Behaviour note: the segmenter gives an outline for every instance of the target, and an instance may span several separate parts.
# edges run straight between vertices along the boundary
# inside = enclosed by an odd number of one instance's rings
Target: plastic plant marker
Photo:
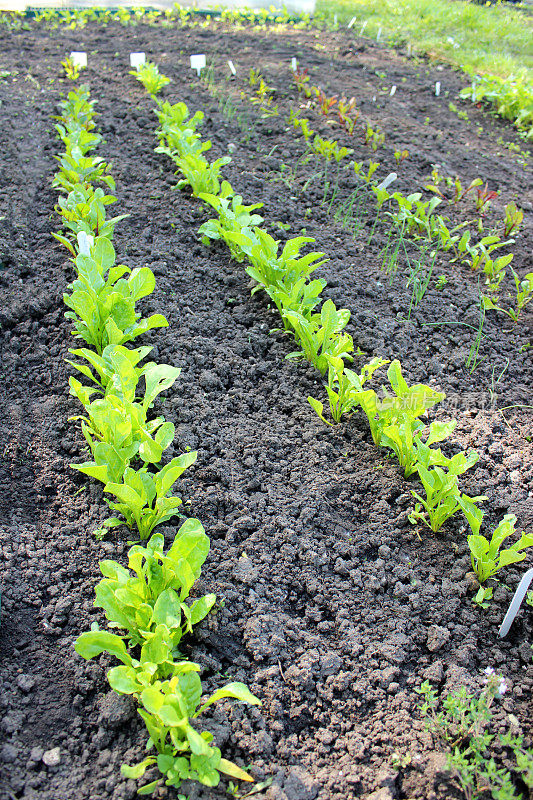
[[[396,172],[392,172],[375,188],[380,189],[387,189],[397,178],[398,177]]]
[[[144,52],[131,52],[130,55],[130,67],[139,69],[138,68],[146,63],[146,57]]]
[[[502,638],[506,636],[518,612],[529,587],[533,580],[533,568],[530,568],[523,576],[516,590],[514,595],[499,631],[499,637]]]
[[[352,28],[356,21],[356,16],[354,16],[350,21],[347,27],[350,29]]]
[[[83,51],[72,51],[70,54],[70,58],[74,65],[80,68],[87,68],[87,53]]]
[[[435,96],[440,96],[440,92],[441,86],[440,80],[435,83]]]
[[[411,57],[412,50],[412,46],[411,43],[408,43],[407,53],[408,57]]]
[[[382,29],[383,28],[379,27],[376,38],[376,42],[379,42],[381,37]]]
[[[90,249],[93,245],[94,241],[94,237],[88,234],[82,231],[77,234],[77,238],[79,250],[80,255],[90,256]]]
[[[202,69],[206,67],[206,58],[205,54],[195,54],[190,56],[190,65],[191,69],[195,69],[197,71],[197,75],[200,76]]]
[[[390,96],[394,96],[396,92],[397,86],[395,85],[394,84],[391,88],[390,92]]]
[[[336,12],[334,15],[334,26],[337,26],[338,22],[338,17]]]
[[[227,61],[230,70],[233,76],[237,75],[236,74],[236,70],[232,60],[228,60],[228,63]]]
[[[292,57],[291,62],[291,68],[293,72],[296,72],[297,68],[297,59],[294,57]]]
[[[360,35],[362,35],[366,27],[368,21],[366,20],[365,20],[361,28]]]

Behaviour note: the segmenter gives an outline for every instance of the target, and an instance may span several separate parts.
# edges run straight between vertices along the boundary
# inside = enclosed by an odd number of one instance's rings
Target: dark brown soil
[[[405,257],[391,283],[381,268],[389,227],[380,220],[369,243],[375,213],[372,201],[359,210],[361,228],[354,240],[320,204],[323,189],[314,183],[300,194],[313,166],[304,166],[291,186],[279,181],[281,164],[294,165],[304,149],[281,117],[261,119],[261,110],[243,102],[252,122],[247,137],[188,68],[189,54],[202,51],[215,61],[215,85],[238,96],[250,65],[261,68],[284,114],[297,101],[288,70],[293,54],[329,92],[357,96],[364,114],[386,132],[386,145],[375,154],[384,176],[395,168],[394,149],[407,147],[412,156],[399,167],[398,189],[418,191],[435,162],[465,180],[481,176],[502,193],[494,205],[494,221],[513,197],[526,212],[523,231],[512,248],[520,274],[529,269],[533,212],[529,169],[497,139],[521,142],[507,125],[456,99],[464,77],[348,35],[297,31],[273,32],[96,27],[81,30],[3,32],[1,64],[12,76],[0,82],[0,260],[1,302],[0,537],[3,569],[0,672],[2,800],[117,800],[134,797],[136,785],[120,776],[120,764],[140,758],[146,737],[132,704],[108,692],[105,661],[85,663],[72,651],[75,638],[100,616],[92,605],[100,558],[125,556],[125,539],[97,542],[91,533],[107,515],[100,486],[89,484],[68,465],[83,458],[84,445],[76,425],[66,420],[80,410],[68,393],[67,351],[72,341],[60,296],[73,276],[68,260],[50,234],[58,225],[51,182],[58,147],[51,118],[67,82],[60,80],[60,60],[72,49],[87,49],[90,66],[83,78],[98,103],[98,125],[107,142],[99,148],[117,180],[117,213],[130,213],[114,237],[119,258],[131,267],[148,264],[156,274],[157,288],[142,310],[166,314],[171,328],[149,336],[158,360],[182,366],[182,374],[164,402],[164,412],[178,427],[174,449],[199,448],[198,462],[181,485],[189,514],[200,517],[213,542],[199,589],[216,591],[221,605],[189,644],[207,686],[219,686],[230,677],[247,682],[263,701],[261,710],[227,705],[215,710],[211,726],[227,757],[252,766],[255,778],[273,777],[273,786],[261,795],[273,800],[424,799],[457,797],[443,759],[423,725],[414,688],[427,676],[445,693],[460,686],[481,687],[483,668],[491,665],[506,676],[511,689],[494,714],[503,730],[514,713],[526,737],[531,737],[532,619],[526,606],[503,641],[497,631],[520,575],[533,561],[506,570],[487,613],[473,607],[465,524],[455,518],[436,536],[414,530],[407,519],[411,488],[392,461],[374,447],[366,423],[359,415],[330,430],[318,420],[305,398],[322,395],[321,378],[311,367],[283,359],[295,347],[260,293],[251,298],[248,278],[223,247],[201,245],[196,229],[208,216],[196,199],[175,190],[171,161],[153,152],[155,119],[149,98],[128,73],[128,52],[144,49],[173,81],[164,94],[207,112],[203,136],[213,141],[213,158],[237,145],[226,175],[248,201],[264,201],[264,216],[280,241],[305,229],[331,259],[319,272],[329,281],[325,294],[353,312],[349,331],[366,354],[400,359],[409,382],[430,382],[448,394],[437,415],[459,420],[447,452],[474,446],[481,459],[462,484],[469,494],[486,494],[486,530],[512,510],[525,531],[533,527],[531,417],[531,313],[515,324],[491,311],[487,316],[475,371],[465,366],[479,321],[479,276],[441,259],[434,275],[445,274],[448,282],[438,291],[433,278],[422,301],[407,320],[411,294]],[[334,127],[332,135],[355,149],[355,159],[369,157],[360,136],[349,139]],[[216,799],[225,791],[186,786],[190,798]],[[223,81],[229,57],[238,69],[237,92]],[[468,110],[470,125],[448,111],[449,100]],[[42,754],[59,746],[60,764],[47,768]],[[350,191],[350,179],[341,177],[340,193]],[[442,97],[434,97],[434,81],[441,80]]]

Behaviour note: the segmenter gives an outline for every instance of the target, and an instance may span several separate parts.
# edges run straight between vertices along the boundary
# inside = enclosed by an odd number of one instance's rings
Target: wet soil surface
[[[358,97],[363,113],[386,133],[385,145],[374,155],[384,176],[395,169],[394,149],[409,148],[410,158],[397,168],[401,191],[420,190],[434,163],[465,181],[479,175],[502,192],[492,207],[495,221],[512,198],[525,210],[524,229],[512,248],[520,275],[530,266],[532,215],[530,174],[521,157],[498,143],[498,137],[523,145],[509,126],[457,100],[463,77],[347,34],[243,30],[88,27],[81,31],[37,29],[3,34],[1,67],[12,74],[0,83],[0,276],[1,286],[0,540],[2,560],[0,797],[50,800],[134,798],[136,783],[121,777],[120,764],[141,758],[146,737],[132,703],[109,692],[104,674],[111,662],[85,663],[73,653],[74,638],[102,617],[92,604],[101,558],[125,559],[126,536],[98,543],[92,533],[107,514],[100,487],[87,482],[68,465],[84,459],[84,444],[76,424],[66,420],[80,410],[68,393],[70,335],[61,297],[73,274],[64,251],[49,235],[57,228],[51,180],[59,147],[51,118],[68,83],[60,79],[60,60],[72,49],[89,51],[89,67],[83,77],[98,103],[97,125],[107,140],[99,149],[117,179],[117,213],[129,213],[114,236],[119,259],[132,267],[148,264],[157,276],[157,291],[143,303],[143,313],[164,312],[171,327],[148,337],[158,360],[180,366],[183,372],[163,403],[164,415],[177,425],[173,454],[197,447],[199,460],[180,484],[188,513],[202,519],[213,545],[197,591],[216,591],[220,605],[189,643],[190,656],[201,664],[206,687],[218,687],[229,678],[246,681],[263,702],[261,710],[222,704],[208,721],[226,757],[251,766],[254,777],[274,781],[262,795],[272,800],[444,798],[460,797],[420,715],[415,688],[427,677],[444,694],[463,685],[480,689],[483,669],[491,665],[506,676],[511,690],[495,708],[496,726],[505,731],[512,713],[531,745],[532,625],[530,609],[521,611],[506,640],[498,639],[498,628],[520,576],[533,559],[506,570],[486,613],[473,606],[465,523],[455,517],[437,536],[413,528],[407,518],[414,483],[405,481],[394,462],[373,446],[367,424],[358,413],[341,426],[326,428],[305,400],[323,395],[320,376],[309,366],[284,360],[295,347],[261,294],[250,295],[249,278],[220,245],[203,246],[196,231],[209,214],[189,193],[172,190],[177,181],[167,157],[153,153],[155,120],[150,99],[128,73],[128,52],[145,50],[172,80],[164,95],[206,112],[203,136],[212,140],[214,158],[236,146],[225,174],[248,201],[264,201],[264,218],[281,241],[304,230],[331,259],[318,273],[329,281],[324,294],[351,311],[350,332],[366,357],[400,358],[408,382],[425,381],[448,394],[432,418],[458,418],[447,453],[474,446],[481,458],[461,484],[470,495],[486,494],[486,532],[507,512],[516,513],[521,529],[533,529],[531,417],[531,316],[526,311],[515,326],[502,314],[488,312],[475,362],[466,363],[479,325],[479,276],[440,257],[435,272],[447,278],[438,290],[432,277],[425,295],[408,319],[413,287],[407,287],[409,243],[391,279],[381,268],[390,228],[383,216],[376,226],[373,200],[360,207],[355,237],[322,207],[323,183],[310,181],[314,164],[304,164],[293,182],[281,182],[282,164],[294,167],[304,148],[282,117],[298,102],[288,69],[293,54],[329,92]],[[251,92],[242,77],[253,64],[275,88],[282,116],[262,118],[262,110],[242,100],[251,121],[246,134],[215,96]],[[189,54],[202,51],[216,64],[211,92],[188,69]],[[331,128],[333,135],[369,162],[362,139]],[[224,790],[184,786],[188,796],[215,800]],[[237,86],[227,84],[227,57],[238,69]],[[474,121],[459,120],[447,107],[450,99]],[[350,181],[344,172],[339,192],[349,192]],[[434,81],[441,80],[443,96],[435,98]],[[315,117],[317,131],[331,129]],[[166,525],[169,542],[177,527]]]

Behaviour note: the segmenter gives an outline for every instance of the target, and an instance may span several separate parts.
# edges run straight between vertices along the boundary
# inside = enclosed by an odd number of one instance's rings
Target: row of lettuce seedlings
[[[56,209],[61,217],[63,233],[53,234],[70,251],[76,276],[64,297],[74,334],[86,346],[68,351],[77,359],[69,362],[86,380],[70,377],[70,391],[82,404],[81,428],[92,459],[72,467],[102,483],[111,509],[118,514],[103,524],[108,529],[125,524],[147,544],[130,547],[127,568],[109,559],[99,563],[103,578],[96,587],[95,606],[103,609],[109,630],[95,624],[78,638],[74,647],[81,657],[91,659],[105,652],[121,662],[106,673],[113,691],[134,696],[149,734],[146,758],[135,766],[122,765],[123,776],[138,779],[153,765],[164,775],[142,786],[139,794],[151,794],[164,779],[167,786],[179,787],[186,778],[216,787],[221,773],[248,782],[252,778],[238,766],[222,757],[209,730],[198,731],[191,722],[217,701],[229,698],[259,706],[260,702],[243,683],[231,682],[203,701],[199,667],[180,652],[180,641],[207,615],[217,599],[211,594],[186,602],[210,549],[210,542],[199,519],[186,519],[167,550],[163,535],[153,529],[177,514],[182,501],[171,493],[175,482],[196,459],[196,452],[187,452],[163,465],[164,453],[174,439],[174,425],[152,411],[157,395],[173,386],[181,369],[147,360],[152,347],[132,345],[144,332],[169,325],[160,313],[142,319],[136,308],[137,301],[155,291],[155,279],[152,270],[117,264],[112,240],[115,226],[125,215],[108,219],[106,208],[115,202],[114,181],[103,158],[90,154],[103,139],[95,129],[95,110],[87,86],[74,88],[61,103],[56,129],[65,149],[52,185],[61,192]]]
[[[245,265],[246,272],[254,281],[253,293],[263,289],[278,309],[286,331],[294,336],[300,349],[287,357],[295,359],[305,358],[327,378],[326,389],[332,422],[324,416],[324,404],[316,398],[308,397],[310,404],[324,422],[333,425],[360,407],[366,416],[374,443],[395,453],[406,477],[416,474],[423,487],[411,492],[416,502],[408,517],[413,524],[423,524],[436,533],[454,514],[463,511],[472,533],[468,536],[472,565],[481,585],[504,566],[525,559],[527,547],[533,546],[533,536],[523,534],[508,548],[506,540],[514,534],[515,514],[506,514],[489,539],[480,534],[483,513],[478,504],[488,498],[467,496],[459,487],[459,477],[478,462],[478,452],[460,452],[449,459],[440,449],[431,446],[449,438],[456,425],[456,419],[447,422],[433,421],[428,428],[421,418],[446,396],[424,384],[408,385],[403,376],[400,361],[393,360],[386,371],[390,386],[385,388],[381,399],[375,390],[366,386],[376,371],[389,362],[375,356],[359,373],[345,366],[353,360],[354,347],[352,338],[345,330],[350,318],[349,309],[337,309],[331,298],[322,302],[321,295],[326,286],[325,280],[311,277],[313,272],[324,263],[323,253],[313,252],[302,255],[301,248],[315,240],[302,236],[289,239],[279,253],[279,243],[260,226],[264,219],[256,213],[263,203],[244,205],[243,199],[221,175],[222,168],[231,160],[228,156],[209,162],[204,154],[211,146],[210,141],[202,142],[198,130],[204,115],[200,110],[191,116],[184,101],[173,104],[161,100],[156,96],[170,80],[150,61],[133,72],[149,92],[156,105],[155,112],[159,120],[157,152],[165,153],[173,160],[182,176],[177,188],[190,187],[194,195],[216,211],[217,216],[202,224],[199,230],[204,242],[220,240],[226,243],[234,260]],[[480,602],[491,598],[493,588],[481,586],[477,595]]]

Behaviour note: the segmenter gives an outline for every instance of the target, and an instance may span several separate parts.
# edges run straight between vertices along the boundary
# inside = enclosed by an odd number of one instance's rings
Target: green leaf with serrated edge
[[[107,652],[115,656],[126,665],[131,666],[132,659],[127,652],[124,642],[119,636],[105,631],[89,631],[80,635],[75,642],[75,651],[82,657],[89,660],[99,655],[103,652]]]
[[[240,682],[232,682],[213,693],[194,715],[196,717],[208,707],[219,700],[226,698],[232,698],[244,703],[255,705],[262,705],[261,701],[254,695],[250,691],[246,685]]]
[[[124,777],[135,780],[143,776],[147,768],[156,762],[156,758],[152,756],[149,756],[137,765],[131,766],[125,764],[121,765],[121,772]]]
[[[218,768],[224,774],[239,780],[250,782],[253,782],[253,778],[247,773],[231,761],[221,758],[219,763]]]

